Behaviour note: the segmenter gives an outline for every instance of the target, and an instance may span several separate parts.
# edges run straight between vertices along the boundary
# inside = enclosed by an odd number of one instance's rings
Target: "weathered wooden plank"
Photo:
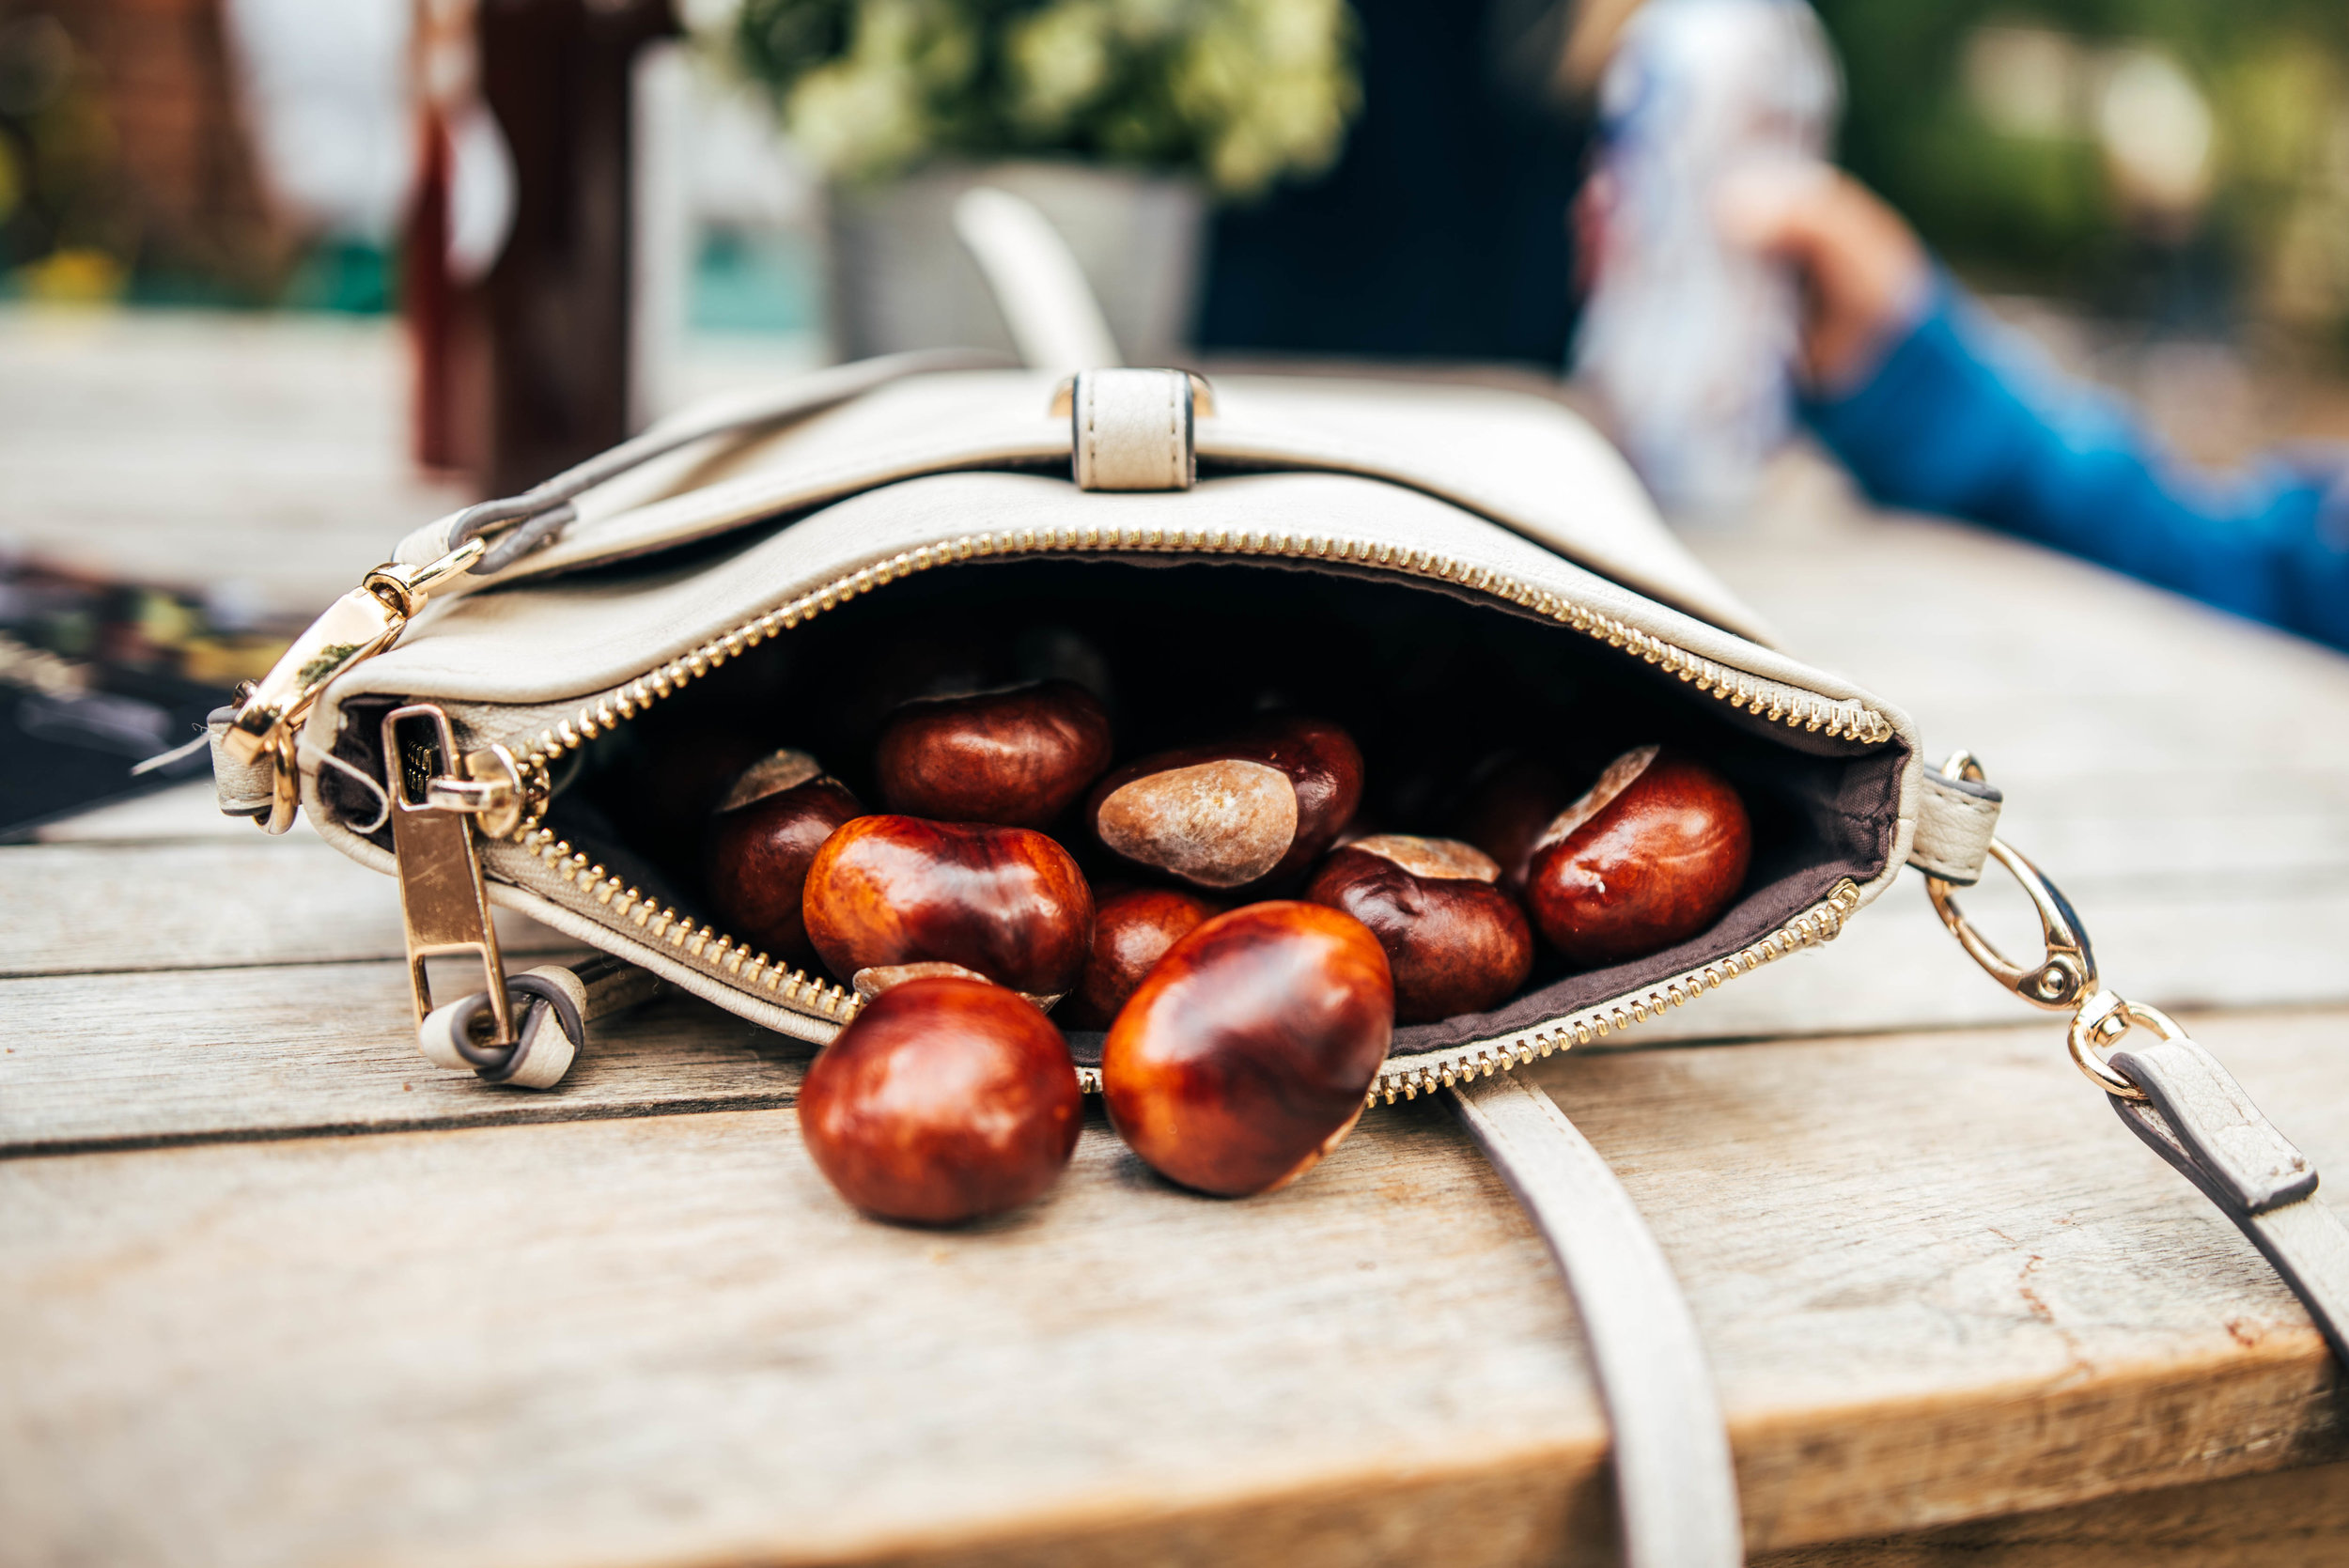
[[[411,529],[472,499],[418,473],[405,453],[402,349],[396,330],[380,321],[200,313],[103,313],[84,317],[22,310],[0,311],[0,356],[12,369],[0,396],[0,528],[31,553],[104,574],[199,588],[232,582],[274,613],[302,616],[348,588]]]
[[[784,1561],[922,1550],[947,1537],[1010,1540],[1321,1492],[1368,1476],[1460,1498],[1486,1464],[1538,1470],[1550,1496],[1596,1472],[1601,1436],[1563,1296],[1506,1201],[1440,1113],[1392,1116],[1315,1184],[1242,1206],[1187,1198],[1146,1177],[1097,1126],[1055,1195],[1013,1220],[957,1236],[867,1224],[832,1200],[794,1139],[788,1111],[12,1162],[0,1170],[0,1226],[14,1287],[0,1303],[0,1362],[13,1389],[0,1416],[0,1502],[19,1560],[311,1562],[364,1541],[378,1560],[655,1562],[739,1558]]]
[[[2349,756],[2349,658],[2065,557],[1955,523],[1875,513],[1857,504],[1837,470],[1800,458],[1781,469],[1782,487],[1746,532],[1692,536],[1696,551],[1775,623],[1801,656],[1863,682],[1917,716],[1934,755],[1958,744],[1975,749],[2008,792],[2011,821],[2037,830],[2035,792],[2061,779],[2088,785],[2098,802],[2115,802],[2127,784],[2141,805],[2160,801],[2174,777],[2231,775],[2266,781],[2244,804],[2322,800],[2333,853],[2340,844],[2338,774]],[[2166,854],[2169,846],[2139,845],[2139,855]],[[2053,854],[2034,837],[2025,847]]]
[[[97,808],[44,826],[34,833],[35,843],[163,842],[186,839],[221,840],[248,844],[267,837],[248,820],[225,816],[218,811],[212,780],[208,775],[117,803]],[[279,842],[317,843],[308,834]]]
[[[1096,1120],[1056,1193],[1008,1220],[953,1235],[860,1222],[824,1189],[781,1110],[14,1160],[0,1167],[0,1234],[17,1288],[0,1299],[0,1499],[24,1560],[317,1561],[364,1539],[381,1560],[652,1563],[714,1560],[1082,1560],[1185,1548],[1214,1561],[1358,1560],[1377,1544],[1466,1562],[1606,1561],[1601,1436],[1567,1311],[1534,1237],[1439,1107],[1375,1113],[1326,1166],[1284,1194],[1236,1204],[1188,1198],[1147,1176]],[[2120,1128],[2046,1029],[1563,1058],[1543,1078],[1626,1178],[1684,1280],[1720,1379],[1757,1550],[1873,1535],[2340,1457],[2346,1451],[2336,1375],[2315,1333],[2249,1248]],[[2210,1021],[2202,1032],[2323,1163],[2349,1158],[2349,1105],[2329,1094],[2342,1013]]]
[[[545,1093],[494,1086],[433,1066],[416,1051],[404,961],[0,981],[0,1155],[132,1144],[393,1129],[451,1124],[527,1122],[787,1103],[808,1048],[691,998],[665,998],[595,1032],[588,1048],[560,1087]]]
[[[2349,1559],[2349,1466],[2336,1464],[2108,1498],[2074,1508],[1959,1525],[1927,1532],[1771,1553],[1753,1560],[1752,1568],[2333,1568]]]
[[[397,885],[307,836],[272,841],[249,829],[243,840],[169,843],[118,842],[24,846],[0,852],[0,975],[53,975],[237,966],[301,965],[403,955],[405,948]],[[497,913],[500,939],[514,958],[583,951],[578,943],[510,910]],[[317,1004],[308,978],[291,974],[251,982],[306,994]]]
[[[1546,1074],[1552,1092],[1624,1176],[1682,1276],[1719,1373],[1747,1493],[1750,1539],[1758,1547],[1851,1538],[2332,1456],[2345,1450],[2338,1374],[2304,1313],[2259,1256],[2201,1198],[2128,1135],[2064,1055],[2059,1023],[2035,1028],[1562,1058]],[[2349,1159],[2349,1099],[2340,1094],[2340,1052],[2349,1016],[2330,1010],[2201,1018],[2194,1026],[2292,1137],[2336,1172]]]
[[[428,1067],[413,1051],[404,981],[397,964],[355,962],[401,953],[395,893],[389,883],[318,845],[173,845],[161,862],[176,867],[158,888],[111,874],[106,857],[145,850],[83,846],[0,852],[0,968],[28,978],[0,979],[0,1014],[14,1054],[0,1058],[0,1151],[599,1114],[640,1105],[770,1103],[788,1087],[745,1090],[733,1072],[752,1046],[774,1060],[797,1060],[803,1048],[708,1009],[619,1019],[602,1028],[574,1078],[550,1095],[490,1087]],[[1919,891],[1898,888],[1828,948],[1792,955],[1619,1036],[1610,1047],[2025,1022],[2036,1016],[1983,976],[1943,932]],[[2337,962],[2338,932],[2349,928],[2349,892],[2229,903],[2201,898],[2090,901],[2100,956],[2114,983],[2147,1000],[2193,1007],[2349,1001],[2349,967]],[[570,948],[561,936],[501,911],[514,965]],[[48,882],[62,917],[29,919]],[[27,879],[16,868],[70,865],[77,875]],[[87,967],[194,973],[65,972]]]
[[[2204,885],[2192,882],[2133,884],[2122,877],[2064,877],[2063,887],[2091,932],[2102,975],[2125,994],[2172,1009],[2262,1007],[2349,1001],[2349,962],[2342,961],[2341,933],[2349,930],[2349,871],[2331,886]],[[1620,1037],[1626,1044],[2005,1024],[2030,1017],[2031,1010],[1984,974],[1944,930],[1913,874],[1856,917],[1835,942],[1789,955]],[[1970,918],[1980,914],[2002,950],[2016,957],[2040,954],[2038,929],[2011,881],[1994,870],[1992,882],[1962,898]]]

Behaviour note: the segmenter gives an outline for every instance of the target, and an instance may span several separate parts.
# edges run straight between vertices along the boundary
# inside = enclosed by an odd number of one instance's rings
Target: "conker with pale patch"
[[[1313,863],[1354,815],[1361,800],[1363,759],[1345,730],[1322,719],[1285,716],[1266,720],[1214,743],[1159,753],[1119,768],[1096,786],[1086,804],[1086,822],[1105,848],[1136,865],[1210,891],[1252,890],[1278,882]]]
[[[868,969],[933,962],[959,965],[1016,992],[1056,999],[1076,985],[1088,956],[1094,912],[1090,889],[1073,859],[1053,839],[1029,830],[983,824],[941,823],[903,815],[863,816],[839,828],[817,852],[808,871],[801,908],[814,948],[833,974],[847,981]]]
[[[1414,1023],[1486,1011],[1514,993],[1526,981],[1533,956],[1532,929],[1517,902],[1496,885],[1501,869],[1488,854],[1457,840],[1374,833],[1336,849],[1323,863],[1304,890],[1305,900],[1344,911],[1363,924],[1380,942],[1392,971],[1396,1022]]]
[[[798,1115],[806,1145],[824,1176],[854,1206],[883,1219],[932,1225],[953,1224],[1014,1209],[1044,1193],[1068,1163],[1081,1126],[1081,1093],[1075,1070],[1060,1033],[1035,1006],[1001,986],[977,979],[935,977],[904,983],[868,1003],[816,1059],[799,1090]]]
[[[1735,786],[1710,766],[1669,749],[1646,745],[1617,757],[1586,794],[1564,810],[1546,830],[1531,857],[1528,897],[1534,922],[1546,939],[1572,962],[1589,969],[1629,960],[1678,944],[1713,925],[1737,896],[1750,862],[1751,831],[1748,813]]]
[[[1106,1029],[1156,965],[1179,939],[1219,912],[1219,906],[1187,893],[1158,888],[1128,888],[1102,898],[1097,903],[1089,961],[1079,984],[1055,1011],[1055,1018],[1071,1028]]]
[[[876,753],[876,773],[884,803],[892,813],[946,820],[1042,828],[1056,818],[1107,768],[1112,757],[1111,725],[1106,711],[1091,692],[1068,680],[1049,680],[995,691],[911,702],[894,711],[880,735]]]
[[[1171,1180],[1207,1194],[1235,1197],[1271,1190],[1293,1181],[1335,1147],[1358,1119],[1391,1041],[1394,994],[1387,957],[1369,929],[1340,911],[1303,902],[1268,902],[1245,907],[1203,923],[1168,951],[1120,1012],[1105,1041],[1101,1070],[1107,1110],[1116,1130],[1146,1163]]]
[[[705,889],[729,933],[792,964],[805,964],[815,955],[802,919],[802,893],[807,872],[820,846],[843,824],[864,814],[862,806],[847,787],[827,774],[813,756],[799,751],[779,751],[754,764],[738,777],[713,815],[706,839],[703,866]]]

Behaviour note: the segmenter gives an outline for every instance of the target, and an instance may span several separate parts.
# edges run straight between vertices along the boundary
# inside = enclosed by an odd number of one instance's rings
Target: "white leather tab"
[[[274,760],[266,753],[254,763],[240,762],[224,750],[223,741],[235,709],[224,706],[208,716],[208,730],[218,807],[224,815],[261,818],[270,815],[274,799]]]
[[[1073,471],[1077,486],[1085,490],[1156,491],[1190,489],[1195,477],[1192,392],[1190,376],[1176,369],[1118,369],[1084,371],[1076,377],[1071,402]]]
[[[1952,779],[1928,768],[1921,772],[1917,823],[1907,864],[1952,883],[1969,887],[1980,880],[2003,800],[1996,787],[1962,779]]]

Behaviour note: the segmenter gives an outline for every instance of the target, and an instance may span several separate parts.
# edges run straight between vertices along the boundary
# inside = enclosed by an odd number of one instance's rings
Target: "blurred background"
[[[954,195],[982,180],[1029,196],[1070,241],[1132,363],[1323,366],[1341,359],[1517,379],[1566,396],[1589,259],[1572,213],[1593,163],[1603,78],[1639,0],[0,0],[0,661],[20,686],[44,657],[145,670],[210,692],[265,666],[275,641],[412,526],[469,499],[517,490],[706,393],[900,346],[1010,340],[949,224]],[[2349,8],[2332,0],[1816,0],[1824,47],[1803,132],[1900,209],[1951,268],[2064,365],[2126,393],[2188,456],[2221,461],[2299,436],[2349,435]],[[117,717],[117,754],[178,732]]]

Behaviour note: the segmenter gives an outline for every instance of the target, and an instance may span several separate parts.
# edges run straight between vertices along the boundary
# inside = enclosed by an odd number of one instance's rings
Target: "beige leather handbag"
[[[2252,1234],[2335,1334],[2349,1315],[2349,1237],[2311,1196],[2314,1172],[2170,1021],[2105,989],[2075,916],[2035,869],[1993,837],[1999,800],[1963,761],[1928,769],[1912,720],[1894,705],[1781,648],[1767,627],[1678,546],[1616,454],[1575,415],[1544,399],[1457,387],[1109,368],[1076,374],[972,368],[969,356],[926,354],[830,369],[759,400],[696,411],[521,497],[474,507],[412,536],[213,728],[223,807],[283,831],[300,807],[329,844],[400,881],[420,1018],[431,1012],[427,957],[477,955],[496,1050],[517,1038],[489,907],[509,908],[764,1027],[820,1044],[856,1013],[854,994],[746,944],[632,846],[590,785],[656,738],[678,704],[743,715],[772,741],[836,730],[870,665],[941,626],[1017,619],[1072,628],[1163,691],[1257,679],[1367,725],[1375,767],[1572,737],[1579,725],[1698,746],[1735,780],[1757,816],[1755,861],[1742,893],[1711,930],[1659,954],[1597,970],[1549,974],[1496,1011],[1398,1029],[1373,1101],[1446,1093],[1543,1229],[1577,1295],[1613,1423],[1626,1552],[1637,1563],[1735,1563],[1741,1556],[1734,1480],[1700,1345],[1668,1269],[1621,1188],[1555,1105],[1509,1071],[1554,1051],[1621,1034],[1841,929],[1914,864],[1969,952],[2027,1001],[2073,1013],[2072,1050],[2132,1126]],[[1949,897],[1996,855],[2038,904],[2049,951],[2038,965],[2013,965],[1977,938]],[[1070,1038],[1089,1084],[1099,1037]],[[2111,1050],[2136,1026],[2159,1043]]]

